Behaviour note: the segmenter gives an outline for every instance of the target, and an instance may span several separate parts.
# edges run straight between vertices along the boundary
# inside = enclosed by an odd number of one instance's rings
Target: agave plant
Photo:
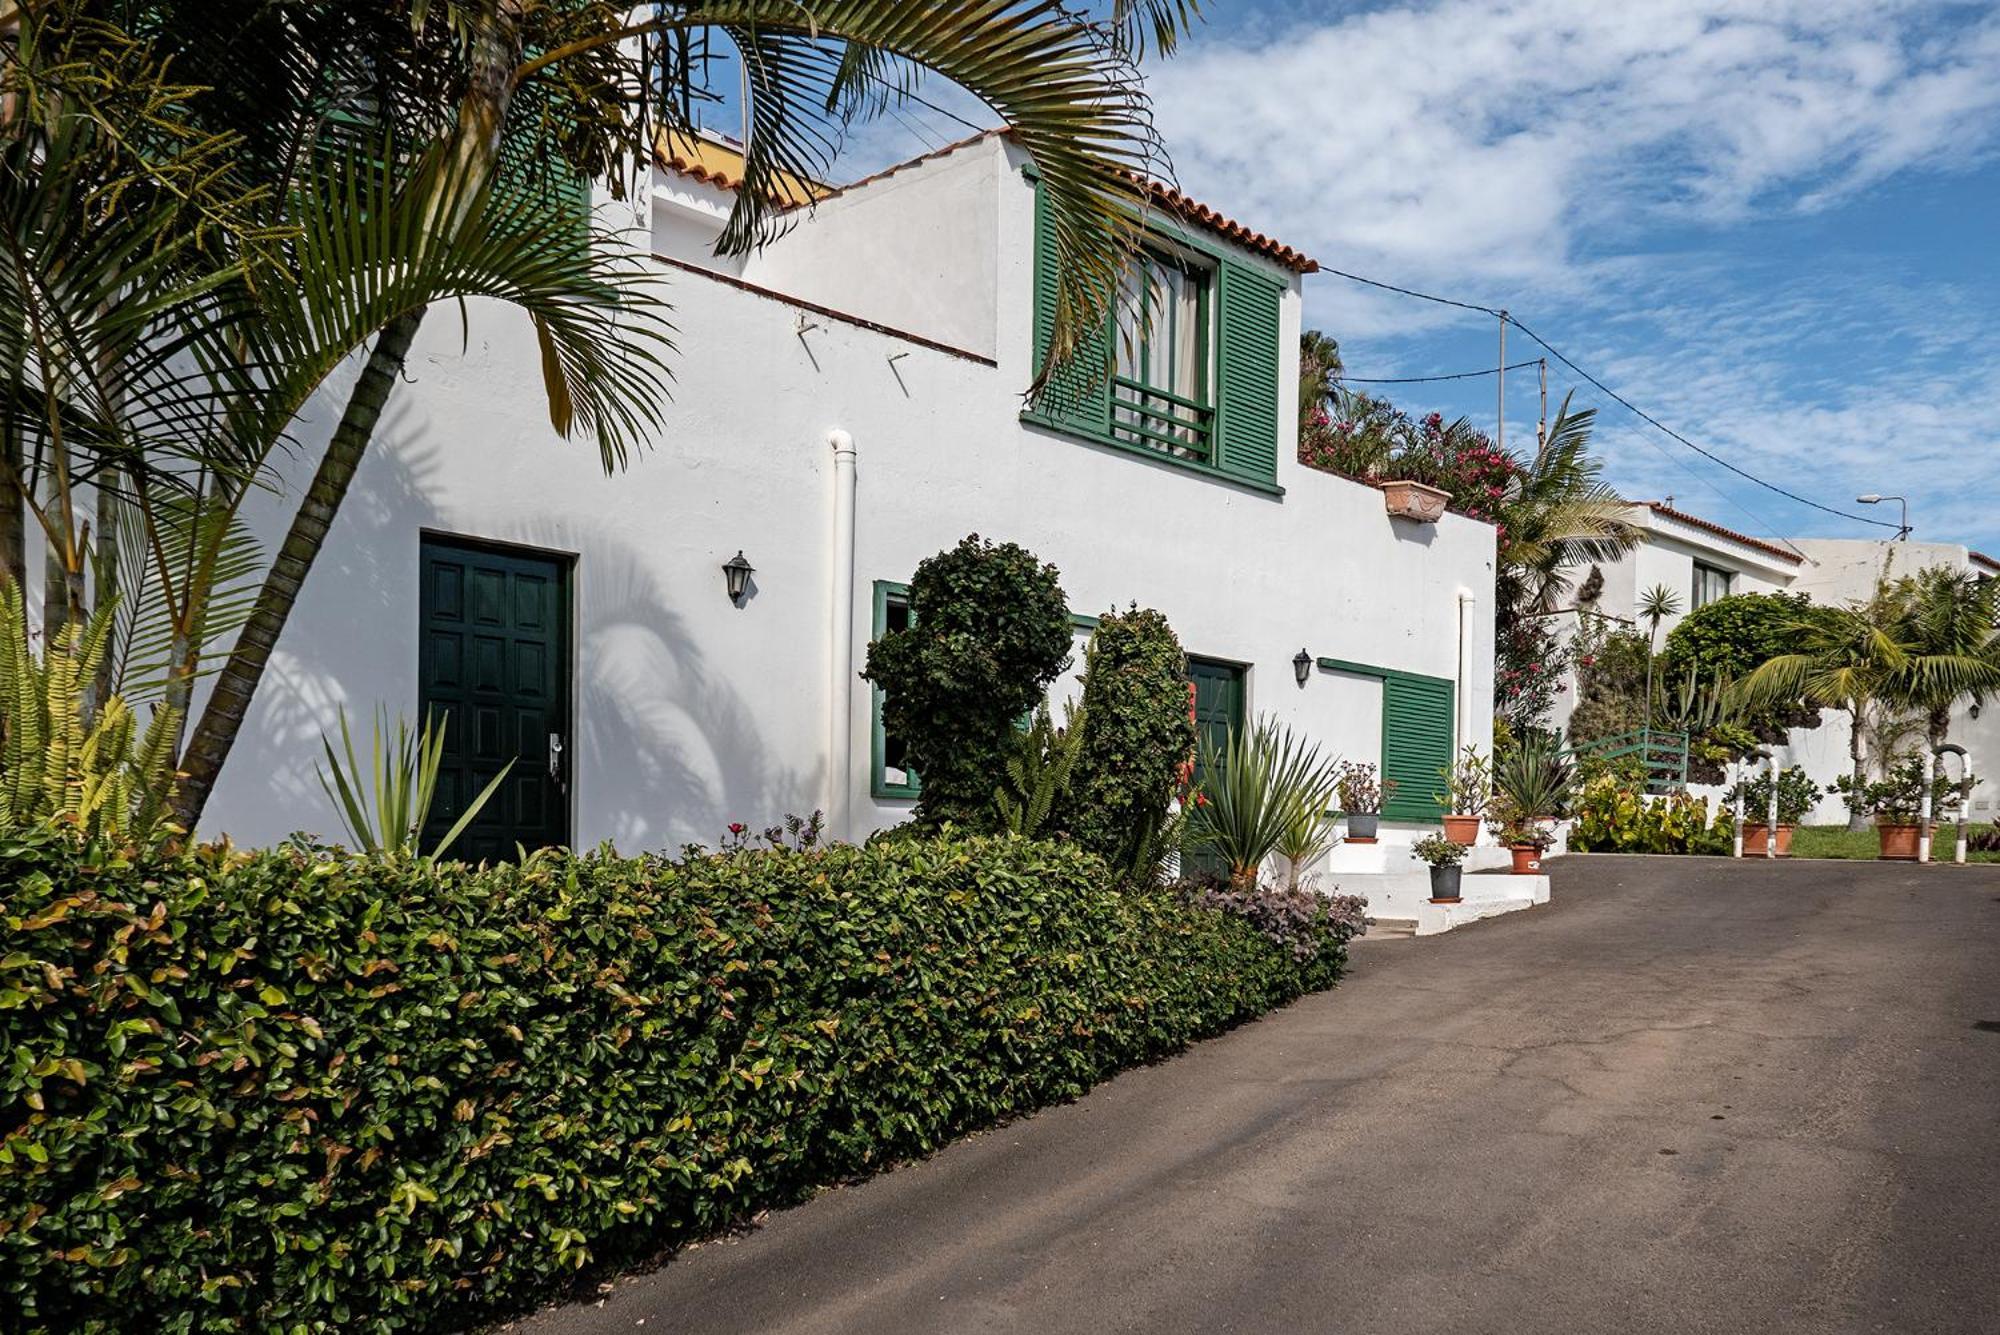
[[[367,767],[357,759],[344,708],[338,714],[343,755],[335,752],[331,740],[321,736],[328,766],[319,771],[320,782],[356,845],[365,853],[393,859],[443,855],[491,799],[513,767],[511,759],[471,801],[425,855],[420,848],[421,835],[431,813],[449,720],[428,715],[420,731],[413,732],[400,716],[389,739],[386,710],[378,710]]]
[[[1546,839],[1543,824],[1564,816],[1575,787],[1575,768],[1559,733],[1534,731],[1523,736],[1512,748],[1497,757],[1493,773],[1493,796],[1488,809],[1488,822],[1505,843],[1539,842]]]
[[[1287,726],[1281,730],[1275,720],[1265,716],[1248,730],[1232,730],[1221,747],[1205,735],[1198,746],[1199,771],[1208,776],[1193,798],[1187,817],[1187,838],[1194,847],[1209,849],[1228,863],[1232,884],[1254,884],[1264,863],[1275,851],[1293,860],[1293,871],[1325,847],[1324,817],[1335,801],[1339,763]]]

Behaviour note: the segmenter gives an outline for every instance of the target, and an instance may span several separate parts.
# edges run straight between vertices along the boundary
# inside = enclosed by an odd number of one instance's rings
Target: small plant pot
[[[1542,849],[1534,843],[1516,843],[1509,846],[1512,859],[1511,873],[1518,875],[1533,875],[1540,874]]]
[[[1452,493],[1439,488],[1408,480],[1388,480],[1379,484],[1383,492],[1387,511],[1390,516],[1422,523],[1435,523],[1445,512]]]
[[[1921,826],[1914,824],[1893,824],[1882,822],[1877,825],[1881,860],[1912,861],[1917,860]]]
[[[1475,815],[1453,815],[1443,816],[1444,837],[1452,842],[1468,846],[1476,844],[1480,832],[1481,818]]]
[[[1353,843],[1375,843],[1379,830],[1379,813],[1349,813],[1346,818],[1347,822],[1347,841]]]
[[[1746,822],[1744,826],[1744,852],[1746,857],[1763,856],[1765,851],[1767,827],[1762,824]],[[1776,853],[1778,857],[1789,857],[1793,830],[1791,825],[1781,824],[1775,827],[1776,839]]]
[[[1434,865],[1429,868],[1433,903],[1452,903],[1461,901],[1461,877],[1463,869],[1461,865]]]

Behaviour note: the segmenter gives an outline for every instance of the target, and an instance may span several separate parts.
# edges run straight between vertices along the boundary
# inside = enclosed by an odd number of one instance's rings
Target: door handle
[[[547,739],[548,773],[550,778],[560,781],[561,775],[561,758],[564,746],[563,738],[560,733],[550,732]]]

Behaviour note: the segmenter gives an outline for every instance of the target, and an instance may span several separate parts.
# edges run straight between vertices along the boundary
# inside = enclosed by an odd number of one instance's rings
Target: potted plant
[[[1462,862],[1467,850],[1466,845],[1434,833],[1412,845],[1413,854],[1429,865],[1433,903],[1452,903],[1461,900]]]
[[[1789,857],[1793,830],[1823,794],[1824,790],[1810,780],[1803,767],[1794,765],[1782,771],[1777,780],[1777,823],[1774,834],[1777,856]],[[1745,852],[1757,856],[1765,849],[1768,835],[1772,833],[1767,827],[1773,785],[1771,775],[1767,771],[1730,787],[1723,795],[1723,803],[1733,806],[1740,794],[1743,804],[1743,839]]]
[[[1916,861],[1919,849],[1923,787],[1923,761],[1913,757],[1890,764],[1885,779],[1856,785],[1850,776],[1842,776],[1835,781],[1835,790],[1842,793],[1851,812],[1874,816],[1878,833],[1879,857],[1883,860]],[[1933,783],[1933,815],[1950,801],[1953,785],[1941,777]]]
[[[1394,780],[1378,779],[1377,765],[1350,761],[1341,767],[1337,788],[1340,808],[1347,821],[1347,842],[1373,844],[1378,836],[1380,814],[1384,804],[1392,797],[1398,785]]]
[[[1434,799],[1443,810],[1444,838],[1469,846],[1476,842],[1491,790],[1491,768],[1475,746],[1464,746],[1455,764],[1438,771],[1446,786],[1445,792],[1434,795]]]
[[[1512,853],[1514,874],[1537,874],[1541,869],[1541,856],[1555,841],[1550,825],[1566,813],[1576,774],[1558,734],[1534,732],[1496,759],[1493,770],[1493,795],[1487,810],[1488,825]]]

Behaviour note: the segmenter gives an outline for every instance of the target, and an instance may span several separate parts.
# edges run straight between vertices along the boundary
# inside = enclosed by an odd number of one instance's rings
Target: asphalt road
[[[1361,942],[1346,983],[1156,1067],[1127,1073],[1084,1099],[957,1144],[931,1159],[774,1215],[757,1231],[690,1250],[657,1273],[621,1282],[605,1302],[551,1310],[515,1327],[543,1335],[675,1332],[1637,1332],[2000,1332],[2000,1033],[1974,1027],[2000,1018],[2000,868],[1926,869],[1858,863],[1754,863],[1596,856],[1556,862],[1553,904],[1425,940]]]

